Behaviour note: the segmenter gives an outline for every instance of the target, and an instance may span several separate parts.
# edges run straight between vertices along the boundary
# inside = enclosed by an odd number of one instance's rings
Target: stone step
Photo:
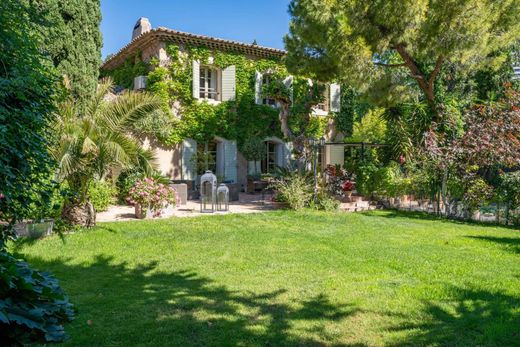
[[[359,212],[364,211],[375,210],[376,206],[375,205],[371,205],[369,201],[358,201],[360,202],[355,202],[341,203],[340,205],[340,209],[344,211],[351,212]]]

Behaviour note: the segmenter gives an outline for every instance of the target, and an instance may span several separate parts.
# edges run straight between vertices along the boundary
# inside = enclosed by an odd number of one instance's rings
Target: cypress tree
[[[45,40],[44,51],[49,55],[58,71],[69,82],[72,95],[77,99],[81,100],[94,93],[99,75],[99,68],[101,64],[101,57],[102,37],[99,28],[101,19],[100,0],[31,0],[31,5],[35,7],[41,16],[41,30]]]

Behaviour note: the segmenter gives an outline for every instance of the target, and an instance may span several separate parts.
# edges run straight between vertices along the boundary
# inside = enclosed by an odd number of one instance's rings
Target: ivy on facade
[[[163,102],[163,110],[170,118],[169,136],[163,136],[160,140],[168,145],[179,143],[186,138],[191,138],[199,142],[205,142],[217,136],[236,141],[240,149],[249,137],[264,138],[273,136],[284,138],[280,128],[279,109],[266,105],[258,105],[255,101],[255,72],[269,73],[272,80],[282,81],[289,74],[281,59],[268,59],[252,60],[240,53],[216,51],[203,47],[187,47],[182,51],[178,45],[170,44],[165,47],[170,60],[167,65],[161,65],[157,59],[152,59],[148,66],[134,56],[130,58],[121,66],[104,74],[113,77],[116,84],[129,88],[135,76],[148,75],[147,90],[161,98]],[[209,63],[219,69],[224,69],[232,65],[236,66],[236,97],[234,101],[212,103],[195,99],[192,92],[192,60],[197,60],[204,64]],[[298,109],[306,102],[307,78],[295,78],[293,82],[294,98],[293,108],[295,117],[291,119],[290,126],[296,129],[304,125],[306,137],[319,137],[324,134],[329,117],[311,117],[309,122],[302,123],[300,120],[304,115],[298,113]],[[262,88],[263,96],[273,92],[268,84]],[[164,122],[157,122],[163,129],[156,129],[164,134]]]

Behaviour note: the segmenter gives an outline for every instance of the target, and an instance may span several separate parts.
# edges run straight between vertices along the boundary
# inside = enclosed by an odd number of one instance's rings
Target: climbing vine
[[[102,70],[100,76],[103,77],[109,76],[113,79],[115,84],[122,87],[126,88],[130,88],[133,86],[134,78],[137,76],[146,75],[149,70],[148,65],[141,60],[141,53],[139,52],[124,60],[126,61],[120,66],[114,69],[107,71]]]

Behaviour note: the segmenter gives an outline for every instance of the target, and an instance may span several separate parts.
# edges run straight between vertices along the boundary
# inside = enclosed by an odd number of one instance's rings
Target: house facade
[[[104,63],[101,70],[108,74],[120,68],[130,60],[134,60],[159,67],[169,67],[173,61],[168,47],[175,45],[181,53],[192,49],[203,48],[212,53],[202,58],[185,55],[183,59],[189,59],[191,96],[195,103],[202,103],[216,107],[237,102],[237,98],[252,98],[251,102],[259,107],[278,108],[277,102],[264,96],[262,92],[262,86],[270,81],[271,73],[268,68],[264,71],[254,70],[240,71],[242,67],[235,64],[218,65],[216,52],[231,52],[245,57],[251,63],[263,61],[282,60],[286,53],[282,50],[182,32],[161,27],[154,29],[146,18],[140,18],[134,27],[131,42]],[[211,170],[225,182],[246,185],[248,175],[271,172],[276,166],[289,167],[293,161],[292,144],[284,140],[274,128],[272,133],[264,132],[265,154],[263,160],[247,161],[240,151],[236,139],[217,133],[210,138],[196,140],[187,136],[173,145],[165,145],[156,140],[144,139],[145,145],[155,150],[160,172],[174,180],[195,180],[206,169]],[[330,112],[340,112],[340,86],[336,84],[327,84],[323,101],[313,109],[314,117],[328,117]],[[343,146],[325,146],[320,153],[321,164],[343,164]],[[148,82],[146,73],[141,71],[127,87],[136,90],[146,90]],[[251,95],[237,90],[239,81],[249,77],[254,83],[254,91]],[[329,130],[323,134],[328,142],[342,140],[341,135]],[[181,107],[176,107],[175,102],[171,106],[172,112],[182,123],[184,115]],[[288,76],[282,81],[290,88],[292,81],[292,76]],[[239,109],[237,117],[241,117]]]

